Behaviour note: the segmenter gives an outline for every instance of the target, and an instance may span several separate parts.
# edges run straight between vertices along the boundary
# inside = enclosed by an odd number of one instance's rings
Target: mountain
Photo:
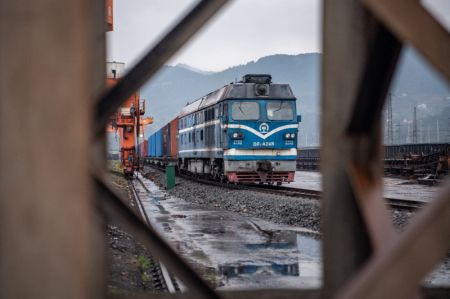
[[[205,75],[216,73],[212,71],[206,71],[190,66],[186,64],[184,64],[180,63],[175,66],[178,67],[183,68],[188,70],[191,71]]]
[[[263,57],[257,60],[242,65],[234,66],[220,72],[205,72],[186,65],[166,66],[149,82],[141,90],[141,97],[146,99],[146,106],[147,114],[154,117],[154,124],[147,127],[146,132],[147,137],[175,117],[186,104],[200,97],[229,83],[241,79],[243,75],[250,73],[267,73],[272,75],[273,82],[282,83],[289,83],[298,100],[298,110],[303,120],[300,126],[301,145],[319,144],[320,85],[321,53],[310,53],[294,55],[283,55],[279,54]],[[427,124],[427,119],[435,121],[434,117],[442,118],[441,123],[442,130],[446,127],[449,115],[445,116],[442,112],[450,106],[450,86],[412,49],[406,48],[403,52],[391,89],[393,108],[393,124],[398,126],[398,134],[400,139],[401,126],[412,121],[412,110],[415,105],[424,104],[427,109],[422,109],[423,123]]]

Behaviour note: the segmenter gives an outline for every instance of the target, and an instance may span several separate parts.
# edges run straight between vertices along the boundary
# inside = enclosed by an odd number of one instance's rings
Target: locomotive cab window
[[[293,103],[289,101],[285,101],[279,100],[281,101],[271,101],[267,103],[267,116],[269,120],[293,120],[294,116],[294,114]]]
[[[259,104],[256,102],[235,102],[233,103],[232,104],[232,118],[235,120],[258,120],[260,117],[260,111]]]

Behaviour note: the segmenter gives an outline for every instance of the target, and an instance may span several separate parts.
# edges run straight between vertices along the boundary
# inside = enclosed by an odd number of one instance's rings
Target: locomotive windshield
[[[267,116],[269,120],[292,120],[294,116],[293,102],[280,100],[281,101],[271,101],[267,103]]]
[[[258,120],[260,117],[260,112],[259,103],[246,101],[247,102],[234,102],[232,105],[232,118],[235,120]]]

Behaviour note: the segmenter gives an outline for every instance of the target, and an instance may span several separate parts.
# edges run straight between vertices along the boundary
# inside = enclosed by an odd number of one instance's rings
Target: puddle
[[[211,210],[190,204],[182,200],[171,197],[161,190],[151,181],[141,177],[149,193],[138,183],[134,184],[140,195],[145,209],[154,227],[171,243],[174,248],[195,265],[199,265],[205,269],[214,269],[215,281],[219,289],[282,288],[320,288],[322,283],[322,275],[321,244],[318,234],[302,228],[274,224],[260,219],[245,217],[237,213],[217,210]],[[447,260],[434,268],[433,272],[424,279],[424,284],[432,286],[450,286],[450,262]]]
[[[317,288],[321,286],[322,276],[321,272],[320,241],[305,232],[300,228],[281,226],[259,219],[245,217],[237,213],[217,210],[211,210],[189,204],[182,200],[166,196],[153,182],[141,178],[149,192],[149,194],[139,183],[135,183],[136,188],[143,191],[140,195],[145,209],[151,220],[153,226],[163,234],[178,252],[195,264],[207,268],[215,268],[215,280],[219,289],[277,288]]]

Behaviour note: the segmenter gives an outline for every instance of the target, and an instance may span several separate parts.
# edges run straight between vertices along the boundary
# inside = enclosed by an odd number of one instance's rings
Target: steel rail
[[[159,267],[161,271],[161,274],[159,278],[163,283],[162,284],[166,288],[169,293],[176,293],[177,291],[173,282],[172,278],[171,278],[167,269],[160,261],[159,263]],[[150,217],[149,219],[148,213],[147,213],[140,197],[137,192],[133,182],[134,181],[130,180],[128,182],[129,187],[132,192],[134,198],[139,207],[141,213],[143,218],[146,220],[148,226],[151,226]],[[141,184],[143,185],[143,183],[138,179]],[[146,187],[146,191],[148,191]]]
[[[321,198],[322,192],[318,190],[313,190],[309,189],[288,187],[284,186],[261,185],[236,184],[217,182],[219,181],[209,180],[205,178],[195,177],[188,174],[178,172],[177,176],[188,180],[203,184],[226,188],[230,189],[243,190],[258,192],[269,194],[279,195],[291,197],[298,197],[315,199],[319,200]],[[400,210],[414,211],[424,207],[427,203],[423,201],[410,200],[395,198],[391,198],[385,197],[386,204],[393,208]],[[164,168],[153,165],[147,165],[158,170],[165,171]]]
[[[133,236],[141,242],[146,248],[152,252],[152,255],[161,260],[187,286],[189,294],[196,298],[221,298],[188,264],[182,257],[178,255],[170,245],[151,227],[146,225],[145,221],[131,210],[124,201],[121,196],[117,194],[109,184],[107,178],[100,172],[94,170],[92,174],[96,184],[97,192],[100,196],[96,203],[99,210],[107,216],[112,221],[116,222],[126,230],[132,232]]]
[[[154,46],[115,86],[108,90],[100,99],[95,108],[95,125],[94,130],[95,137],[99,137],[103,135],[110,116],[118,109],[124,100],[130,96],[158,72],[161,67],[187,42],[192,38],[195,33],[203,27],[205,23],[215,15],[229,0],[204,0],[199,3]]]

